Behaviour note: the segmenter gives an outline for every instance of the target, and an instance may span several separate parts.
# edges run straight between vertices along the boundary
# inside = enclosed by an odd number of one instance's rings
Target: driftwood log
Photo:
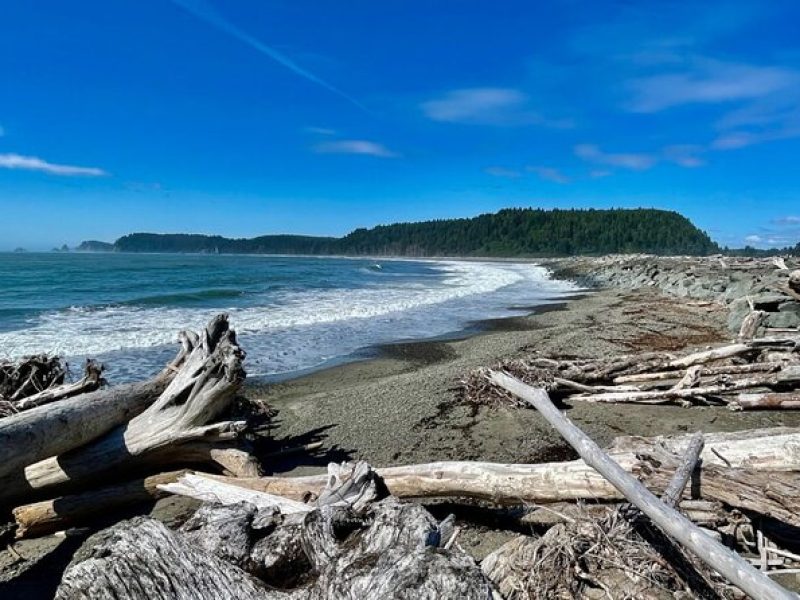
[[[171,370],[167,370],[153,379],[143,383],[128,384],[96,391],[66,399],[51,405],[34,408],[0,420],[0,477],[21,477],[23,468],[45,458],[58,455],[83,445],[137,416],[163,392],[174,374]],[[0,489],[0,502],[4,493]]]
[[[793,392],[791,393],[743,393],[738,395],[735,401],[729,403],[728,407],[732,410],[793,410],[800,409],[800,392]]]
[[[631,476],[602,450],[553,405],[545,391],[533,388],[503,373],[493,373],[491,377],[494,383],[531,403],[580,455],[590,465],[606,478],[633,504],[668,536],[678,542],[737,587],[754,598],[763,598],[796,600],[796,596],[760,572],[739,556],[709,536],[680,513],[662,502],[637,480]]]
[[[0,421],[0,453],[9,454],[14,459],[13,470],[2,464],[7,477],[0,479],[0,502],[28,496],[39,491],[57,489],[66,484],[74,486],[111,472],[118,475],[127,469],[155,465],[161,469],[165,465],[217,461],[226,469],[244,474],[256,474],[257,468],[246,452],[226,450],[226,445],[234,444],[246,426],[244,421],[213,422],[215,418],[227,407],[244,379],[243,354],[224,314],[212,320],[200,336],[187,332],[183,337],[184,350],[180,358],[180,366],[166,369],[174,372],[165,388],[153,403],[151,393],[164,384],[160,377],[148,383],[133,396],[130,389],[115,388],[100,393],[117,392],[114,396],[103,396],[104,404],[87,400],[89,394],[66,400]],[[18,427],[19,447],[9,448],[3,429],[18,424],[18,419],[28,419],[28,427]],[[151,405],[126,422],[133,397],[137,399],[136,409]],[[24,441],[43,440],[26,451]],[[109,406],[108,413],[97,416],[103,406]],[[34,457],[51,456],[36,463]],[[24,466],[24,473],[17,471]]]
[[[517,506],[522,503],[536,505],[578,500],[617,501],[622,498],[620,492],[583,460],[525,465],[451,461],[377,469],[392,495],[402,498],[469,498],[497,505]],[[800,527],[800,517],[791,507],[800,503],[800,429],[775,428],[741,432],[708,434],[700,456],[702,461],[696,475],[699,484],[694,490],[699,496],[693,499],[724,503],[729,506],[784,520]],[[184,477],[176,486],[167,486],[169,491],[202,500],[217,499],[222,502],[256,501],[246,491],[263,493],[298,503],[319,495],[327,483],[328,476],[235,478],[205,474]],[[618,437],[609,451],[610,456],[628,472],[637,474],[650,489],[660,493],[665,491],[679,464],[673,457],[685,455],[693,443],[692,436],[662,437],[654,438]],[[309,510],[300,503],[298,511]]]
[[[188,472],[184,470],[155,475],[115,485],[95,489],[82,493],[20,506],[12,510],[16,525],[16,538],[35,537],[82,525],[94,519],[99,515],[106,515],[113,511],[144,502],[152,501],[169,494],[157,486],[164,484],[173,483]]]
[[[118,527],[95,545],[89,558],[67,569],[57,595],[58,600],[89,599],[177,598],[354,599],[416,598],[427,600],[442,598],[488,600],[492,597],[491,585],[471,558],[456,545],[449,544],[454,532],[449,519],[439,523],[420,505],[399,503],[396,498],[387,497],[383,484],[363,462],[348,470],[333,466],[328,485],[314,504],[304,513],[284,514],[279,506],[269,506],[270,497],[257,506],[243,501],[227,506],[207,503],[176,533],[148,519],[138,519]]]

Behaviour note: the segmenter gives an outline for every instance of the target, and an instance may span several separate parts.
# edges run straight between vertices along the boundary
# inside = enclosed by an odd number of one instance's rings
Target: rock
[[[800,328],[800,311],[790,311],[786,310],[773,313],[770,313],[767,318],[766,323],[768,327],[783,328]]]

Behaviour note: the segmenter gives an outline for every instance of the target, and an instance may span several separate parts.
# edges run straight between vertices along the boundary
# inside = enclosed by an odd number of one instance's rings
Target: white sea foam
[[[158,347],[173,343],[178,330],[189,328],[198,329],[213,315],[225,309],[230,315],[232,324],[243,339],[251,357],[264,374],[309,367],[337,355],[351,352],[366,345],[399,339],[443,334],[463,324],[465,320],[491,316],[492,309],[504,308],[514,303],[536,304],[540,299],[574,289],[572,284],[550,279],[545,268],[531,264],[441,261],[431,265],[445,275],[433,285],[385,282],[375,287],[351,290],[309,290],[268,297],[261,306],[197,309],[170,307],[113,306],[90,310],[80,307],[42,314],[25,329],[0,333],[0,348],[11,358],[38,352],[48,352],[70,357],[96,356],[128,350]]]

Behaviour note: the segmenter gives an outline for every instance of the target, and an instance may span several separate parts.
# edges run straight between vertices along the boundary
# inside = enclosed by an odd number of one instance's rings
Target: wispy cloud
[[[605,169],[594,169],[589,172],[589,177],[595,179],[607,177],[612,175],[612,171]]]
[[[315,152],[323,154],[349,154],[366,155],[384,158],[395,158],[401,155],[389,149],[385,146],[379,143],[365,140],[339,140],[337,141],[323,142],[316,145],[312,148]]]
[[[633,170],[645,170],[650,168],[657,162],[657,158],[649,154],[639,153],[611,153],[603,152],[597,145],[591,144],[579,144],[573,148],[577,157],[592,163],[616,167]]]
[[[800,216],[786,216],[774,220],[774,223],[778,225],[790,225],[788,226],[796,225],[800,225]]]
[[[519,178],[523,175],[519,170],[496,166],[485,168],[485,172],[490,175],[497,177],[514,179]]]
[[[527,166],[525,170],[534,173],[544,180],[562,184],[570,183],[571,179],[559,170],[555,168],[543,166]]]
[[[797,84],[799,75],[796,71],[780,67],[731,63],[707,58],[693,58],[683,71],[664,73],[631,80],[628,85],[632,93],[628,108],[634,112],[651,113],[686,104],[712,104],[755,99],[769,95]]]
[[[662,153],[665,160],[686,168],[697,168],[705,165],[706,163],[702,156],[705,151],[703,147],[696,145],[673,145],[665,147]]]
[[[243,31],[222,17],[208,0],[172,0],[173,3],[200,19],[246,44],[303,78],[314,83],[343,98],[361,109],[366,111],[365,107],[359,101],[297,64],[285,55]]]
[[[309,126],[304,129],[307,133],[326,136],[333,136],[337,134],[336,130],[330,128],[316,127]]]
[[[68,176],[103,176],[109,174],[102,169],[91,167],[84,167],[51,163],[37,157],[25,156],[11,153],[9,154],[0,154],[0,168],[34,171],[42,172],[55,175]]]
[[[483,87],[453,90],[440,97],[422,103],[420,107],[425,115],[434,121],[480,125],[508,126],[539,125],[558,127],[569,127],[569,123],[565,121],[555,121],[546,119],[532,107],[529,96],[520,90],[508,88]]]

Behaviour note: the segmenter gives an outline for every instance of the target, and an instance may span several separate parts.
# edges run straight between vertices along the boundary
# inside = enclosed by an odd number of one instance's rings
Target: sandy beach
[[[289,445],[311,441],[310,432],[319,432],[326,451],[317,457],[302,456],[275,466],[275,472],[316,473],[330,460],[363,459],[377,466],[454,459],[528,463],[571,458],[575,455],[534,410],[476,407],[458,403],[453,387],[472,369],[536,350],[545,355],[603,356],[642,350],[680,350],[724,342],[732,337],[725,327],[727,312],[723,307],[672,298],[652,289],[632,290],[600,289],[589,291],[565,303],[533,312],[530,316],[487,322],[484,332],[466,339],[398,344],[385,347],[378,358],[339,366],[280,384],[266,386],[250,385],[247,393],[265,399],[279,411],[274,436]],[[783,412],[734,413],[722,407],[683,408],[676,406],[609,405],[577,403],[569,409],[569,416],[602,446],[618,435],[655,435],[696,431],[724,431],[800,423],[800,414]]]

